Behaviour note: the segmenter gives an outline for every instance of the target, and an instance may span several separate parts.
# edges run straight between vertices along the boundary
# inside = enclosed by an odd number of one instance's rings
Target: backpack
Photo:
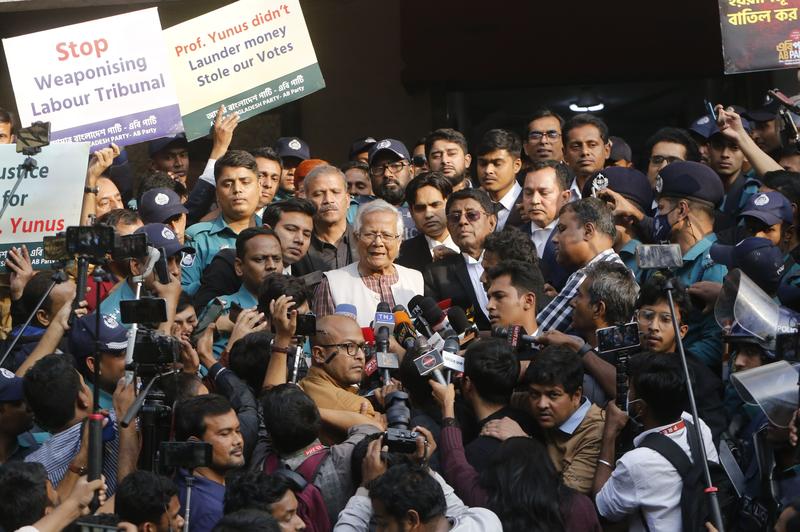
[[[693,460],[690,461],[685,451],[673,440],[667,436],[657,432],[648,434],[638,446],[652,449],[666,459],[678,471],[683,483],[680,501],[682,520],[682,531],[687,532],[705,532],[705,522],[713,522],[706,492],[704,469],[701,464],[703,456],[692,422],[685,421],[688,439]],[[724,468],[716,462],[707,461],[713,485],[717,488],[717,496],[726,530],[730,514],[737,512],[738,498]],[[643,514],[642,519],[645,529],[649,529]]]
[[[290,469],[286,464],[282,463],[277,454],[271,452],[266,458],[264,468],[265,473],[279,475],[287,479],[292,485],[298,501],[297,513],[306,526],[306,532],[331,532],[332,528],[326,504],[319,489],[312,482],[316,476],[324,460],[329,456],[330,452],[328,448],[324,448],[305,459],[303,463],[294,470]]]

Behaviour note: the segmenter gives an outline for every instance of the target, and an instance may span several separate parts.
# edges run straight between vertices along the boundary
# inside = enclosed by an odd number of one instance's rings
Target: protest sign
[[[187,138],[191,140],[207,135],[220,104],[224,104],[226,113],[237,112],[242,120],[308,95],[324,87],[324,83],[298,0],[242,0],[165,30],[164,35],[173,73],[176,80],[180,106]]]
[[[4,261],[9,248],[26,244],[35,269],[46,269],[51,264],[43,258],[43,236],[52,236],[72,225],[79,225],[83,196],[83,190],[88,162],[89,143],[63,143],[46,146],[35,158],[37,165],[30,174],[25,174],[22,165],[27,156],[16,152],[14,145],[0,145],[0,202],[7,207],[0,221],[0,262]],[[23,176],[15,192],[11,193],[20,176]]]
[[[725,74],[753,71],[795,68],[800,64],[800,28],[798,24],[798,11],[800,7],[800,0],[719,0]]]
[[[164,52],[163,37],[156,7],[7,39],[3,42],[21,123],[26,126],[35,121],[52,122],[52,142],[89,142],[93,150],[112,144],[127,145],[182,132],[182,123],[167,58]]]

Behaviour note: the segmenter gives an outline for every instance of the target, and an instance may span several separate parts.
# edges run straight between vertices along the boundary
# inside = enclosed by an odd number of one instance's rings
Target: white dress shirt
[[[482,265],[483,251],[481,255],[477,260],[465,253],[462,252],[473,289],[480,306],[480,309],[488,319],[487,304],[488,306],[488,298],[485,290],[480,280],[484,270]]]
[[[570,202],[576,201],[582,199],[582,193],[577,183],[577,178],[574,178],[572,183],[570,187],[570,194],[571,192]]]
[[[511,210],[515,208],[515,203],[517,198],[523,189],[515,179],[513,186],[510,191],[505,194],[498,202],[502,208],[496,213],[497,217],[497,225],[494,231],[501,231],[504,227],[511,213]]]
[[[599,514],[610,521],[629,519],[629,531],[644,531],[642,516],[647,520],[647,525],[651,531],[682,530],[682,516],[680,506],[682,483],[680,476],[672,465],[661,454],[649,448],[638,447],[647,434],[654,432],[667,433],[672,424],[642,432],[634,440],[634,449],[626,453],[619,459],[611,476],[596,497],[596,504]],[[701,420],[700,426],[703,441],[709,461],[718,462],[719,458],[708,426]],[[665,434],[674,441],[691,457],[687,434],[688,426]],[[693,417],[684,411],[681,419],[691,422]]]
[[[432,257],[433,257],[433,249],[439,246],[444,246],[456,252],[456,253],[460,253],[460,249],[454,242],[449,232],[448,235],[444,241],[440,242],[426,235],[424,235],[430,251]]]
[[[539,258],[542,258],[548,239],[549,241],[550,236],[558,222],[558,217],[549,224],[543,228],[540,227],[533,222],[531,222],[531,239],[536,249],[537,254]]]

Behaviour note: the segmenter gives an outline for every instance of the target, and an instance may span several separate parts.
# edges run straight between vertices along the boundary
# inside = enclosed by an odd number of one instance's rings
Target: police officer
[[[186,230],[187,241],[195,250],[194,260],[187,259],[183,262],[182,278],[181,282],[184,292],[194,295],[199,289],[202,272],[210,263],[219,250],[235,247],[236,237],[243,229],[261,224],[261,219],[256,214],[260,197],[260,188],[257,165],[253,156],[244,151],[232,150],[216,161],[214,169],[216,184],[216,199],[221,212],[215,220],[194,224]]]
[[[658,211],[654,221],[653,239],[657,242],[669,241],[680,246],[684,265],[675,272],[682,285],[687,287],[699,281],[722,282],[728,268],[711,259],[710,248],[718,240],[713,230],[716,209],[723,200],[724,190],[721,182],[715,171],[699,162],[677,161],[661,169],[656,179],[656,187]],[[714,370],[720,369],[722,351],[721,332],[712,314],[703,315],[695,309],[688,317],[689,330],[684,340],[685,349]]]
[[[627,199],[643,216],[651,214],[651,206],[653,202],[653,191],[647,176],[635,168],[629,167],[612,166],[595,173],[586,183],[582,191],[582,197],[602,197],[611,203],[611,208],[615,206],[612,197],[602,194],[602,190],[611,190]],[[617,233],[614,245],[614,249],[628,268],[633,272],[638,282],[641,278],[641,272],[638,266],[635,255],[636,249],[647,238],[640,234],[641,228],[636,216],[631,216],[615,214],[615,225]]]
[[[310,146],[303,140],[297,137],[281,137],[276,142],[274,148],[281,160],[282,172],[278,191],[273,201],[280,201],[294,197],[295,189],[295,184],[294,179],[296,170],[300,163],[311,158]]]

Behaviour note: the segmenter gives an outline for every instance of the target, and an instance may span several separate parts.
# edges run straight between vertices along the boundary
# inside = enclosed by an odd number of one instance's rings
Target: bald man
[[[318,408],[360,413],[363,403],[367,405],[365,416],[374,417],[377,415],[368,401],[358,395],[358,386],[364,374],[366,356],[363,349],[364,339],[361,329],[355,320],[347,316],[333,314],[317,319],[317,333],[312,339],[312,365],[306,377],[299,384],[315,402]]]

